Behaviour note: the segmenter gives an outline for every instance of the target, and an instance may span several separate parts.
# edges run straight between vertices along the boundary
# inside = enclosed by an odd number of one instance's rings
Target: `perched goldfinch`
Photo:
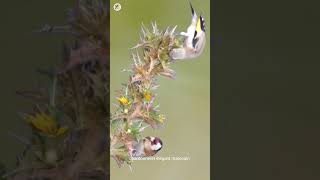
[[[198,17],[191,4],[190,2],[190,5],[192,14],[192,18],[191,23],[187,29],[187,32],[181,32],[180,35],[185,36],[183,46],[180,48],[171,49],[170,56],[173,61],[177,60],[181,60],[195,58],[201,55],[205,46],[205,23],[204,19],[201,15]]]
[[[158,151],[160,151],[163,145],[162,141],[157,137],[147,136],[137,143],[134,147],[132,154],[133,157],[147,157],[155,155]]]

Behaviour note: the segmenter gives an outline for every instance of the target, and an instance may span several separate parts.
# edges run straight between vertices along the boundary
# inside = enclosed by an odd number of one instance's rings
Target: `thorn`
[[[139,62],[138,62],[140,66],[142,64],[138,51],[136,51],[138,59]]]
[[[132,70],[124,69],[122,69],[121,72],[132,72]]]
[[[143,23],[142,22],[142,27],[145,33],[145,34],[149,34],[150,33],[148,29],[147,29]]]
[[[165,30],[164,35],[167,35],[169,31],[169,27],[168,26]]]
[[[158,34],[158,30],[157,26],[156,21],[153,23],[151,23],[153,28],[153,32],[154,34]]]
[[[139,124],[139,127],[141,127],[143,122],[143,120],[141,120]]]
[[[154,24],[157,31],[158,29],[156,21],[155,20]]]
[[[146,36],[146,32],[144,30],[142,25],[141,27],[141,31],[142,29],[143,36]]]
[[[135,47],[129,48],[130,50],[135,49],[143,45],[141,44],[136,44],[138,45],[133,46]]]
[[[145,126],[139,129],[139,132],[141,132],[145,129],[151,125],[146,125],[148,126]]]
[[[133,172],[133,169],[131,165],[128,165],[131,172]]]
[[[152,90],[156,90],[160,85],[156,85],[152,87]]]
[[[160,104],[157,105],[152,109],[157,110],[160,106]]]
[[[128,96],[128,86],[127,84],[125,91],[125,95]]]
[[[173,35],[173,34],[177,27],[177,25],[172,29],[170,34]]]
[[[138,65],[136,58],[136,55],[132,53],[132,58],[134,62],[135,66],[139,66]]]

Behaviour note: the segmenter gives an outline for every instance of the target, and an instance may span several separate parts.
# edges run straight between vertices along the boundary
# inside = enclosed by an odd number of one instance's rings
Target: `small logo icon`
[[[121,9],[121,4],[119,3],[115,3],[113,7],[115,11],[120,11]]]

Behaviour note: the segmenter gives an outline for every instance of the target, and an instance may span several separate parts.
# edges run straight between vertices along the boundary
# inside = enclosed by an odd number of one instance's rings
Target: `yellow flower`
[[[150,101],[152,100],[152,94],[149,92],[145,92],[144,95],[144,99],[149,102]]]
[[[161,114],[158,116],[159,120],[160,123],[164,123],[165,119],[165,116]]]
[[[51,116],[43,112],[39,113],[36,113],[38,114],[28,116],[27,119],[26,119],[29,124],[40,132],[47,136],[52,137],[57,137],[65,134],[68,130],[68,128],[66,127],[58,127],[58,125],[55,119]]]
[[[120,103],[120,104],[125,105],[129,105],[131,103],[128,98],[127,98],[123,96],[120,98],[118,98],[118,99]]]
[[[127,132],[128,134],[132,132],[130,128],[126,130],[128,131]]]

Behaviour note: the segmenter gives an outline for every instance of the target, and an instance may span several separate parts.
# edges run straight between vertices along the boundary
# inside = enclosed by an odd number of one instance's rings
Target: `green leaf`
[[[111,125],[111,130],[112,134],[116,132],[119,127],[121,127],[121,125],[123,122],[123,120],[112,120],[111,123],[110,127]]]

